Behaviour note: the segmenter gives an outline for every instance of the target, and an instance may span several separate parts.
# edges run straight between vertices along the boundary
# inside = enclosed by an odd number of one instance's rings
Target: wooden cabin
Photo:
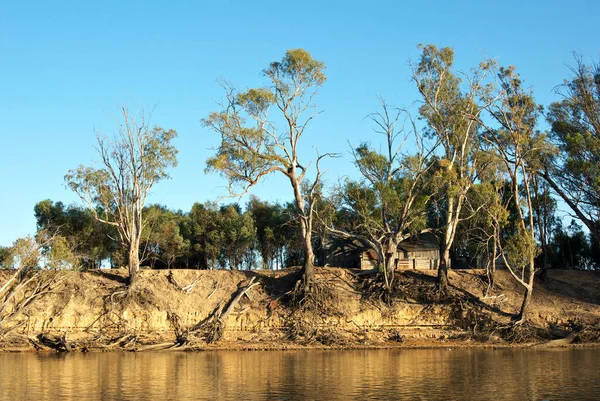
[[[333,239],[325,243],[324,250],[324,261],[326,266],[351,268],[358,269],[369,270],[378,266],[379,260],[377,252],[365,244],[358,240],[347,240]],[[439,265],[440,253],[436,237],[431,234],[423,234],[421,235],[412,237],[401,242],[394,257],[394,263],[397,269],[401,270],[412,269],[437,269]]]
[[[376,251],[369,248],[370,247],[358,240],[353,240],[331,239],[324,244],[324,262],[325,266],[340,267],[356,269],[363,269],[367,270],[377,267],[378,256]]]
[[[411,237],[401,242],[398,247],[398,255],[396,261],[396,269],[402,269],[424,270],[431,269],[438,269],[440,257],[440,249],[436,237],[432,234],[421,234],[423,235]]]

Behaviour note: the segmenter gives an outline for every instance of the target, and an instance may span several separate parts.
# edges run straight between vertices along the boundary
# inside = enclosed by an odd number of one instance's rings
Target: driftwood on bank
[[[169,273],[167,276],[168,281],[172,284],[179,290],[185,293],[189,293],[193,290],[195,286],[199,281],[201,279],[202,275],[200,275],[191,283],[187,285],[183,286],[180,285],[175,278],[172,271],[169,271]]]
[[[45,346],[55,350],[59,352],[70,352],[72,347],[68,344],[66,336],[66,332],[62,335],[55,335],[46,333],[42,333],[37,336],[38,341]]]
[[[240,285],[227,305],[226,304],[223,308],[221,304],[216,308],[210,317],[196,326],[196,329],[204,329],[206,333],[206,339],[207,343],[216,343],[222,338],[224,331],[224,323],[226,319],[233,311],[243,297],[246,296],[250,299],[248,291],[259,284],[259,282],[255,282],[256,277],[252,277],[249,283],[245,285]]]
[[[548,341],[540,344],[537,344],[533,347],[540,348],[547,348],[560,347],[565,346],[570,344],[576,339],[579,334],[579,331],[573,331],[566,336],[566,337],[558,339]]]

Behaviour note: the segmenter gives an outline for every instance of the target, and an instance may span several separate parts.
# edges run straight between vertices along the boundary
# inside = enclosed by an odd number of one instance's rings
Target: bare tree
[[[3,265],[8,267],[9,274],[6,280],[0,287],[0,336],[18,327],[19,323],[8,326],[8,324],[29,308],[37,300],[54,291],[61,284],[65,277],[62,271],[66,268],[72,269],[77,267],[77,259],[71,251],[65,238],[58,236],[51,236],[43,230],[39,230],[35,238],[30,236],[18,239],[8,250]]]
[[[97,169],[81,165],[75,170],[71,170],[65,177],[67,184],[81,199],[90,210],[98,221],[116,227],[121,245],[127,252],[130,284],[134,282],[139,271],[140,259],[139,255],[141,234],[146,225],[143,216],[143,210],[148,194],[155,183],[169,177],[166,171],[169,167],[175,167],[177,151],[171,142],[177,135],[175,131],[150,126],[151,113],[141,111],[132,116],[127,107],[121,106],[122,115],[117,134],[110,138],[99,131],[96,136],[97,142],[96,150],[100,158],[101,167]]]
[[[425,139],[406,110],[391,107],[381,98],[381,110],[368,116],[375,125],[374,132],[384,137],[383,152],[378,152],[365,142],[352,151],[355,164],[363,178],[359,181],[347,180],[337,192],[335,209],[341,209],[344,218],[336,220],[331,218],[327,228],[330,233],[341,238],[359,240],[377,252],[382,266],[381,271],[386,289],[391,291],[395,269],[395,256],[400,242],[412,235],[429,231],[425,223],[426,212],[425,205],[431,195],[428,191],[427,175],[435,164],[431,157],[438,143],[426,147]],[[415,147],[408,152],[403,151],[404,145],[409,142]],[[411,127],[407,130],[406,123]]]

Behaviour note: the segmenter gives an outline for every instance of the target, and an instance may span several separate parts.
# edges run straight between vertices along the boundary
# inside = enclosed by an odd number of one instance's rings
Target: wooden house
[[[334,239],[327,242],[324,247],[324,261],[326,266],[350,268],[368,270],[378,267],[379,259],[377,252],[365,244],[358,240],[347,241],[347,240]],[[412,237],[401,242],[398,247],[396,254],[393,256],[396,269],[437,269],[439,265],[440,252],[438,243],[434,235],[428,234]]]
[[[398,247],[398,253],[396,261],[397,269],[416,269],[420,270],[429,269],[435,269],[439,268],[440,250],[436,237],[432,234],[421,234],[423,235],[411,237],[401,242]]]
[[[365,244],[358,240],[353,240],[331,239],[324,244],[324,262],[325,266],[340,267],[356,269],[363,269],[367,270],[377,267],[378,259],[377,252]]]

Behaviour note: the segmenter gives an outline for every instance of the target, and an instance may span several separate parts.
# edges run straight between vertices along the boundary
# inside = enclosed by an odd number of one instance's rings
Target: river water
[[[409,399],[420,400],[451,399],[487,400],[566,399],[573,400],[600,399],[600,348],[583,349],[511,350],[473,349],[424,349],[344,351],[215,351],[191,353],[98,353],[57,355],[21,354],[0,354],[0,399],[5,400],[182,400],[211,399],[224,400],[278,399],[289,400]]]

